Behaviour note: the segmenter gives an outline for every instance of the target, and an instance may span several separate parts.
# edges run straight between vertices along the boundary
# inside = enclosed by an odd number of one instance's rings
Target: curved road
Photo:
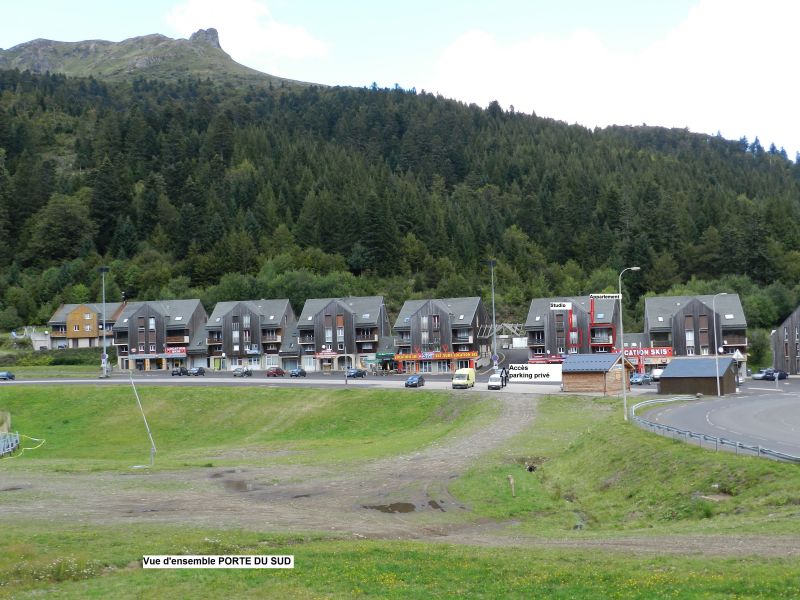
[[[731,397],[715,398],[677,405],[663,405],[643,413],[647,419],[657,423],[737,441],[750,445],[758,446],[800,457],[800,380],[781,381],[776,390],[774,382],[749,381],[740,394]]]

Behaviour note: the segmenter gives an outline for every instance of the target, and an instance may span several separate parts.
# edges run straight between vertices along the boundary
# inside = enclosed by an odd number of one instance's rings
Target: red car
[[[267,368],[266,373],[266,377],[281,377],[285,376],[285,372],[281,367],[272,366]]]

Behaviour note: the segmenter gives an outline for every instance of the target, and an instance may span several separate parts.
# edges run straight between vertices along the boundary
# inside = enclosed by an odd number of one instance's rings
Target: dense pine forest
[[[108,264],[108,300],[200,297],[208,309],[219,300],[289,297],[297,311],[309,297],[383,294],[393,314],[407,298],[479,295],[490,300],[490,278],[486,260],[494,257],[498,320],[523,321],[531,297],[615,291],[619,269],[637,264],[643,270],[625,276],[630,323],[625,329],[635,332],[646,294],[739,292],[751,327],[772,327],[797,306],[800,290],[800,166],[772,145],[646,126],[591,130],[538,116],[464,104],[414,90],[305,87],[219,87],[209,81],[189,80],[172,83],[138,79],[125,84],[0,70],[0,329],[46,322],[59,303],[100,300],[98,265]]]

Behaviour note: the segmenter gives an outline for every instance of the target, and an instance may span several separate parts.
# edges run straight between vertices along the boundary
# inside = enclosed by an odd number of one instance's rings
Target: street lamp
[[[622,388],[623,398],[624,420],[628,421],[626,379],[627,373],[625,367],[624,340],[623,319],[622,281],[622,275],[627,271],[639,271],[641,267],[637,266],[625,268],[619,273],[618,282],[620,308],[619,315],[619,333],[619,343],[622,356]]]
[[[727,292],[721,292],[714,295],[712,299],[712,312],[714,332],[715,352],[715,369],[717,392],[717,396],[721,397],[718,357],[719,349],[717,337],[717,328],[716,324],[717,318],[717,314],[715,308],[715,301],[718,296],[727,295]]]
[[[495,372],[497,369],[497,357],[496,332],[495,309],[494,277],[493,272],[496,261],[495,259],[489,259],[487,262],[490,267],[491,275],[492,305],[492,321],[493,343],[493,350],[492,359]]]
[[[109,272],[109,267],[105,266],[101,266],[96,269],[101,273],[102,285],[102,302],[103,306],[102,311],[102,346],[103,348],[101,358],[101,378],[108,378],[107,367],[107,360],[108,358],[106,348],[106,309],[105,286],[105,273]]]

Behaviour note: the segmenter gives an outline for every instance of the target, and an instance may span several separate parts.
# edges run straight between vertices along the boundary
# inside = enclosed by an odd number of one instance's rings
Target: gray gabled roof
[[[562,365],[562,373],[577,372],[608,372],[620,359],[621,353],[618,352],[614,353],[571,354],[568,354]]]
[[[441,313],[448,313],[453,315],[451,322],[451,326],[466,325],[472,324],[481,301],[480,297],[463,297],[461,298],[407,300],[403,305],[394,326],[396,328],[403,328],[410,327],[410,321],[412,316],[423,307],[426,303],[431,302],[437,305]]]
[[[532,300],[525,323],[525,329],[534,329],[543,327],[551,313],[550,302],[572,302],[574,311],[581,310],[589,314],[592,300],[590,296],[575,296],[569,297],[538,298]],[[618,301],[614,299],[594,299],[594,323],[611,323],[614,317],[615,305]]]
[[[365,297],[323,298],[306,300],[301,314],[298,320],[298,327],[306,327],[325,306],[334,301],[338,302],[343,308],[353,313],[355,326],[376,326],[380,324],[379,320],[384,303],[383,296],[371,296]]]
[[[715,309],[722,329],[740,329],[748,327],[739,296],[735,293],[727,293],[723,295],[712,295],[688,296],[658,296],[645,298],[645,313],[646,321],[651,330],[664,329],[671,329],[674,315],[692,301],[696,300],[707,306],[710,312],[713,305]]]
[[[297,328],[297,321],[288,322],[284,329],[282,341],[279,350],[279,356],[300,356],[300,346],[298,342],[298,338],[299,334]]]
[[[673,358],[671,362],[665,367],[661,375],[661,379],[678,378],[695,378],[724,376],[725,372],[729,369],[734,360],[732,357],[699,357]]]
[[[192,316],[201,303],[199,299],[185,299],[183,300],[174,300],[152,301],[132,302],[128,303],[119,316],[113,328],[116,330],[122,330],[127,329],[131,325],[128,321],[143,305],[147,304],[164,317],[169,317],[169,321],[166,324],[167,327],[188,327]]]
[[[88,303],[83,303],[63,304],[57,309],[48,322],[49,325],[66,323],[67,315],[80,306],[84,305],[101,317],[103,313],[103,303]],[[113,316],[122,305],[122,302],[105,302],[106,322],[113,321]]]
[[[221,327],[221,323],[224,316],[240,304],[244,305],[250,310],[260,316],[260,324],[263,326],[280,325],[282,318],[286,311],[290,308],[288,299],[262,299],[258,300],[230,301],[220,302],[216,304],[206,326],[210,328]]]

